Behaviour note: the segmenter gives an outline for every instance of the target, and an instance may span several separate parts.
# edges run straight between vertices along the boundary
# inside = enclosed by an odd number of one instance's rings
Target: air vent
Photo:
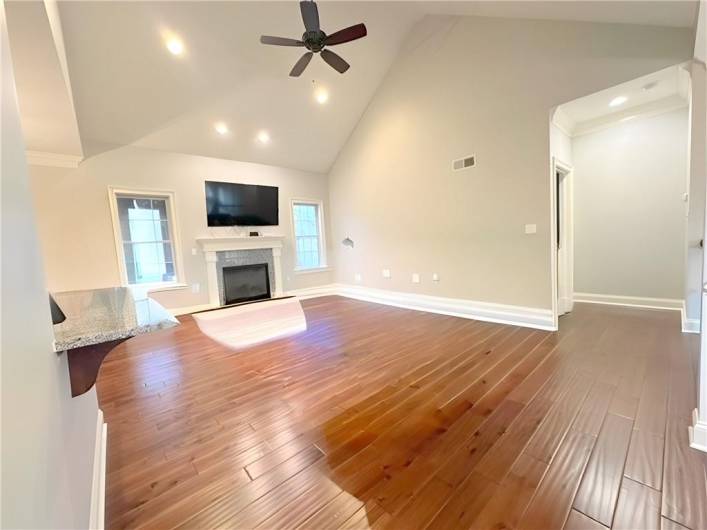
[[[475,154],[467,157],[459,159],[453,161],[453,170],[457,171],[469,168],[475,166]]]

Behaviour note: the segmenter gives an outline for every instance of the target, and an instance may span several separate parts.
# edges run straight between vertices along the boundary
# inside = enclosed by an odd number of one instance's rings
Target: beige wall
[[[292,197],[325,200],[324,211],[328,216],[328,185],[324,175],[262,165],[130,147],[125,147],[106,152],[84,161],[77,169],[31,167],[32,188],[37,211],[37,219],[46,265],[47,282],[51,290],[59,291],[119,285],[120,278],[108,197],[108,186],[128,188],[174,191],[184,269],[184,279],[189,288],[154,293],[154,297],[168,308],[189,307],[208,303],[206,268],[204,256],[195,238],[236,233],[233,228],[207,228],[206,221],[204,180],[227,181],[279,186],[280,227],[262,227],[263,232],[283,235],[287,238],[282,253],[284,290],[291,290],[329,283],[332,279],[330,271],[297,275],[294,271],[294,252],[291,223],[290,202]],[[200,292],[192,293],[192,284],[199,284]],[[192,248],[198,249],[196,255],[192,255]]]
[[[654,116],[636,118],[599,131],[575,137],[572,142],[574,191],[574,292],[617,296],[682,299],[685,279],[685,202],[687,163],[688,112],[686,108]]]
[[[349,236],[355,241],[355,249],[337,247],[337,279],[352,284],[356,273],[362,273],[364,286],[542,308],[551,308],[550,233],[550,173],[549,112],[556,105],[691,58],[693,50],[690,30],[604,24],[476,18],[427,17],[413,32],[413,39],[391,69],[331,171],[330,184],[333,241]],[[451,160],[475,152],[477,168],[453,173]],[[537,224],[537,235],[524,235],[524,224]],[[423,275],[421,284],[411,284],[410,275],[415,271]],[[382,279],[382,268],[392,269],[392,279]],[[442,280],[434,284],[429,277],[436,271]]]
[[[93,390],[77,398],[71,398],[66,354],[58,355],[52,349],[53,338],[47,293],[29,188],[24,144],[20,128],[12,66],[8,51],[4,11],[4,5],[0,4],[0,47],[2,51],[2,159],[1,167],[2,285],[1,337],[2,393],[2,512],[0,522],[2,528],[88,528],[95,437],[98,408],[96,394]]]

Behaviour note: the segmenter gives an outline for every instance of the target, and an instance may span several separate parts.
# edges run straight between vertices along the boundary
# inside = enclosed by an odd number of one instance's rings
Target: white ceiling
[[[652,113],[661,110],[687,104],[688,92],[688,77],[679,64],[575,100],[559,106],[559,114],[556,118],[560,125],[567,130],[576,134],[584,130],[646,112]],[[626,97],[624,104],[612,107],[608,104],[617,97]]]
[[[131,144],[157,149],[270,164],[326,173],[346,141],[416,22],[427,14],[473,15],[652,24],[693,27],[696,11],[695,1],[543,2],[498,1],[494,2],[362,2],[340,1],[319,2],[322,29],[330,33],[353,23],[365,22],[370,34],[364,39],[335,48],[352,66],[345,75],[339,75],[316,56],[300,79],[289,78],[288,72],[302,53],[302,49],[264,46],[258,42],[260,34],[299,37],[303,30],[297,2],[60,2],[60,14],[78,123],[86,156],[117,146]],[[164,31],[175,32],[184,42],[187,52],[180,58],[167,53],[161,36]],[[322,107],[313,99],[313,82],[330,90],[330,101]],[[265,147],[254,140],[260,129],[267,129],[273,141]],[[224,137],[215,133],[213,123],[224,120],[232,131]]]
[[[682,27],[694,27],[698,4],[696,0],[662,0],[651,1],[629,0],[606,0],[592,1],[580,0],[546,1],[523,0],[519,1],[504,0],[474,2],[460,1],[449,1],[429,2],[428,11],[442,14],[533,19],[562,20]]]

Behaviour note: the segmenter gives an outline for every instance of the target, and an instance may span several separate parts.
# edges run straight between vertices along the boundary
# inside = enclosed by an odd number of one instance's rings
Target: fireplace
[[[270,298],[271,294],[269,274],[267,263],[223,267],[224,304],[227,305],[236,303]]]

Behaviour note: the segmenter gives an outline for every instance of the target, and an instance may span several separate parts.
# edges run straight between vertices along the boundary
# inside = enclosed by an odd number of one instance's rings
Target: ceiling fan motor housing
[[[323,31],[319,30],[320,31],[307,31],[303,34],[302,39],[306,48],[313,52],[320,52],[324,48],[327,35]]]

